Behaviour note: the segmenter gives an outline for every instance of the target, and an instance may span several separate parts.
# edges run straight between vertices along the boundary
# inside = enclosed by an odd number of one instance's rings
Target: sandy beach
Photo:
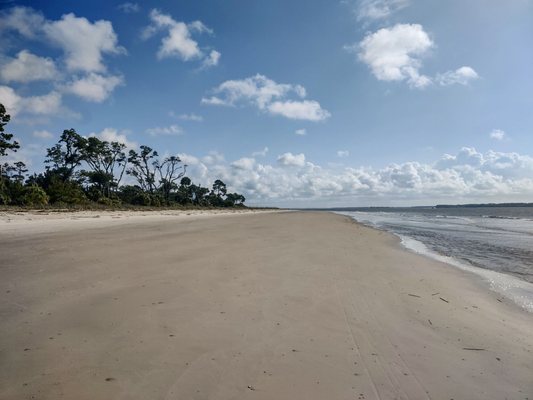
[[[0,215],[0,399],[435,399],[533,399],[533,316],[492,291],[473,275],[404,250],[395,236],[362,226],[343,216],[316,212],[197,213],[115,214],[103,213],[57,214],[50,218],[31,214]]]

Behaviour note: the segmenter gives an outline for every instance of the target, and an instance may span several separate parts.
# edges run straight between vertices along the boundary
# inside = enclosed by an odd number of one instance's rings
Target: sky
[[[248,0],[110,1],[0,1],[0,101],[12,116],[8,131],[16,136],[23,148],[11,158],[25,161],[33,172],[42,170],[46,149],[56,143],[63,129],[74,128],[82,135],[123,142],[131,149],[147,144],[163,155],[178,155],[187,166],[187,176],[207,187],[216,179],[222,179],[230,190],[245,194],[249,205],[308,207],[430,205],[442,203],[533,201],[533,0]]]

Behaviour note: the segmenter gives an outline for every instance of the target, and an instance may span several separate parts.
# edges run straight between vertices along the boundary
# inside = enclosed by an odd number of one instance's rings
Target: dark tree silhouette
[[[156,182],[155,180],[157,171],[159,166],[158,156],[158,152],[147,146],[141,145],[139,150],[142,150],[138,153],[134,150],[130,150],[129,153],[128,162],[130,166],[126,171],[126,173],[136,178],[139,185],[143,190],[153,194],[156,187]]]
[[[90,171],[83,171],[83,173],[102,195],[110,197],[111,191],[119,186],[127,164],[127,158],[124,150],[126,146],[123,143],[102,141],[95,137],[89,137],[85,143],[85,145],[82,149],[82,158],[92,170]],[[117,172],[119,177],[114,177]]]
[[[225,196],[227,191],[226,184],[220,180],[217,179],[213,184],[212,189],[213,193],[218,197]]]
[[[42,206],[49,203],[64,205],[91,205],[91,200],[109,206],[124,204],[148,206],[177,205],[187,205],[225,207],[243,206],[245,197],[237,193],[229,193],[226,184],[217,178],[210,189],[193,183],[190,178],[185,176],[187,168],[178,156],[169,156],[160,161],[158,152],[148,146],[142,145],[138,151],[132,149],[126,156],[124,143],[104,141],[94,136],[87,138],[79,135],[74,128],[63,131],[57,143],[46,150],[45,169],[44,173],[35,173],[26,179],[28,169],[22,161],[12,163],[0,162],[0,204],[34,206]],[[4,106],[0,103],[0,160],[11,152],[16,152],[20,147],[19,143],[13,139],[13,135],[5,132],[4,128],[10,120]],[[137,179],[137,185],[120,186],[124,173]]]
[[[73,129],[63,131],[57,144],[52,147],[47,149],[47,157],[44,163],[48,164],[47,169],[60,178],[64,183],[73,177],[75,169],[82,163],[83,159],[82,151],[86,144],[87,140],[81,136]]]
[[[184,176],[186,169],[187,165],[181,166],[181,159],[176,156],[171,156],[166,158],[157,168],[159,175],[160,179],[159,183],[159,187],[165,199],[168,203],[170,200],[170,195],[171,191],[178,188],[176,181]]]
[[[13,135],[5,132],[4,128],[10,120],[10,116],[7,112],[4,106],[0,104],[0,182],[2,182],[6,173],[5,169],[9,167],[9,163],[2,163],[1,159],[8,154],[8,151],[16,152],[20,147],[19,143],[13,140]]]
[[[7,152],[10,151],[16,152],[20,147],[19,143],[16,141],[12,141],[13,137],[13,134],[6,133],[4,130],[5,125],[10,122],[10,115],[6,111],[5,107],[0,103],[0,157],[7,155]]]

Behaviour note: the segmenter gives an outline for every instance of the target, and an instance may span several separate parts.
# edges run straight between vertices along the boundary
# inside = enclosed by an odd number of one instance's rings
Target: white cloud
[[[22,105],[26,112],[37,114],[44,114],[42,115],[51,114],[49,115],[57,114],[61,109],[62,105],[61,100],[62,100],[61,95],[57,92],[53,91],[45,95],[37,96],[33,96],[27,97],[22,99]]]
[[[359,20],[378,20],[385,19],[389,17],[394,13],[406,7],[410,4],[410,0],[360,0],[358,3],[357,12],[357,16]]]
[[[436,82],[442,86],[457,84],[465,85],[479,78],[478,74],[472,67],[464,66],[457,69],[438,74],[433,78],[421,73],[422,60],[436,45],[420,24],[398,24],[390,28],[382,28],[375,32],[367,34],[363,40],[357,45],[345,46],[346,50],[357,53],[359,60],[367,64],[374,76],[380,81],[404,81],[414,88],[422,89]]]
[[[12,116],[16,115],[18,113],[19,109],[21,98],[11,87],[7,86],[0,86],[0,98],[2,103],[5,107],[8,114]]]
[[[209,164],[210,165],[224,162],[225,160],[224,156],[220,153],[217,151],[210,151],[208,155],[205,156],[201,159],[203,163]]]
[[[239,159],[231,163],[231,166],[237,169],[246,170],[252,170],[255,164],[255,159],[253,158],[244,157],[244,158]]]
[[[116,128],[107,128],[103,129],[100,133],[92,133],[88,136],[93,136],[98,138],[101,140],[109,142],[118,142],[126,145],[126,147],[130,149],[134,149],[138,147],[138,143],[134,141],[129,140],[127,135],[127,131],[123,131],[119,132]]]
[[[221,55],[221,53],[215,50],[212,50],[209,54],[204,60],[202,64],[203,67],[206,68],[212,67],[218,65]]]
[[[305,156],[303,153],[297,154],[293,154],[289,152],[288,152],[278,156],[277,160],[280,165],[287,166],[292,166],[301,167],[305,166],[306,162],[305,160]]]
[[[0,32],[5,30],[8,31],[15,31],[24,37],[32,39],[38,35],[39,31],[45,23],[45,18],[39,13],[29,7],[25,7],[17,6],[3,12],[0,16],[2,20],[2,24],[0,24]]]
[[[3,65],[0,71],[1,79],[7,82],[21,82],[25,83],[33,81],[44,80],[53,80],[58,74],[54,61],[49,58],[41,57],[37,56],[26,50],[23,50],[18,53],[16,57]]]
[[[53,91],[45,95],[24,97],[20,96],[9,86],[0,86],[0,98],[8,113],[12,116],[22,113],[46,115],[54,115],[63,110],[62,105],[62,98],[60,93]]]
[[[123,84],[123,78],[120,76],[106,76],[94,73],[90,73],[87,75],[74,81],[65,88],[66,92],[74,94],[88,101],[97,102],[101,102],[108,98],[109,96],[117,86]]]
[[[140,7],[139,4],[131,2],[127,2],[120,4],[117,8],[123,12],[126,13],[136,13],[140,11]]]
[[[179,153],[178,156],[182,161],[184,164],[191,165],[199,165],[202,163],[201,162],[197,157],[184,153]]]
[[[360,167],[322,167],[307,161],[304,154],[285,153],[278,157],[278,162],[274,165],[260,163],[254,158],[244,157],[232,162],[226,162],[219,153],[201,158],[180,154],[181,158],[189,165],[188,174],[193,181],[209,186],[214,179],[221,179],[227,184],[229,190],[243,193],[251,203],[274,204],[296,204],[299,200],[308,205],[360,205],[377,204],[392,205],[433,204],[437,202],[518,201],[526,201],[533,196],[533,157],[519,154],[494,152],[480,153],[471,148],[463,148],[455,155],[446,155],[432,165],[413,161],[400,164],[393,164],[380,169]]]
[[[263,75],[257,74],[255,76],[240,80],[229,80],[224,82],[214,89],[214,92],[223,96],[221,98],[213,97],[211,98],[213,102],[221,104],[232,105],[242,101],[254,103],[260,109],[265,109],[269,103],[276,99],[282,98],[286,96],[292,91],[301,97],[305,97],[305,90],[301,85],[279,84]]]
[[[161,13],[157,10],[152,10],[150,17],[156,29],[168,28],[168,36],[162,39],[161,45],[156,56],[160,59],[173,56],[178,56],[184,60],[187,61],[191,59],[200,57],[202,53],[198,47],[198,43],[191,38],[189,30],[186,24],[182,22],[176,22],[169,16]]]
[[[113,29],[111,22],[104,20],[100,20],[92,23],[83,17],[77,17],[71,13],[62,16],[60,20],[47,22],[43,27],[44,32],[48,40],[61,48],[65,53],[65,60],[67,68],[72,71],[97,72],[104,72],[106,68],[103,62],[103,54],[120,54],[125,53],[125,49],[118,45],[118,39]]]
[[[456,84],[467,85],[471,81],[480,78],[476,71],[472,67],[464,66],[454,71],[449,71],[442,74],[437,74],[436,81],[441,85],[446,86]]]
[[[307,135],[307,133],[306,129],[297,129],[295,132],[296,135],[303,136]]]
[[[322,109],[319,103],[313,100],[292,100],[286,98],[291,94],[301,99],[306,98],[306,90],[302,85],[280,84],[270,79],[263,75],[258,74],[241,80],[229,80],[224,82],[212,91],[217,95],[202,99],[202,104],[234,106],[241,104],[249,104],[253,105],[262,111],[275,115],[280,115],[290,119],[294,119],[316,121],[320,121],[328,118],[331,114],[326,110]]]
[[[221,55],[219,51],[213,50],[207,55],[201,50],[197,41],[192,38],[191,32],[202,33],[213,33],[213,31],[200,21],[195,21],[189,24],[174,20],[169,14],[165,14],[154,8],[150,13],[151,24],[143,30],[141,37],[145,40],[152,37],[158,32],[163,31],[168,34],[163,38],[157,53],[157,58],[161,59],[173,57],[178,57],[184,61],[188,61],[196,59],[203,59],[202,67],[211,67],[217,65]]]
[[[214,31],[205,25],[205,24],[198,20],[197,20],[190,23],[189,22],[188,27],[191,31],[195,31],[201,33],[205,33],[212,34],[215,32]]]
[[[302,101],[277,101],[272,103],[268,106],[268,110],[275,115],[280,115],[290,119],[314,121],[321,121],[330,117],[331,115],[328,111],[321,108],[320,104],[316,101],[310,101],[306,100]]]
[[[210,105],[223,106],[230,106],[231,104],[222,99],[219,98],[215,96],[211,96],[213,97],[206,98],[202,98],[201,101],[202,104]]]
[[[50,139],[54,137],[54,135],[50,132],[46,130],[36,130],[38,131],[34,131],[32,135],[37,138],[42,139]]]
[[[178,136],[184,134],[183,129],[179,126],[174,124],[166,127],[156,127],[147,129],[146,132],[147,133],[152,136]]]
[[[337,151],[337,157],[342,158],[348,157],[349,155],[349,151],[345,150],[341,150]]]
[[[415,24],[398,24],[391,28],[384,28],[367,35],[359,45],[359,59],[368,65],[376,78],[385,81],[407,81],[412,87],[423,88],[431,83],[431,78],[420,74],[421,58],[435,45],[421,25]],[[351,50],[357,48],[352,46]]]
[[[7,23],[2,25],[1,31],[17,32],[27,39],[43,42],[62,50],[63,57],[55,60],[45,57],[39,57],[26,50],[20,51],[14,59],[7,61],[0,73],[2,79],[7,82],[21,82],[26,83],[39,80],[49,80],[55,89],[47,96],[48,101],[58,98],[57,90],[73,93],[87,100],[99,102],[107,98],[117,85],[123,83],[123,78],[119,76],[111,76],[106,74],[107,67],[104,62],[104,55],[109,54],[120,54],[125,53],[125,49],[118,45],[118,39],[113,29],[111,22],[104,20],[92,22],[82,17],[77,17],[72,13],[64,15],[58,20],[47,20],[39,13],[31,8],[15,7],[3,12],[2,17]],[[40,101],[42,96],[34,96],[34,98],[27,98],[31,107],[35,110],[39,108]],[[21,111],[33,112],[20,107]]]
[[[490,134],[490,138],[498,141],[502,141],[506,139],[507,139],[507,137],[506,133],[502,130],[498,129],[494,129]]]

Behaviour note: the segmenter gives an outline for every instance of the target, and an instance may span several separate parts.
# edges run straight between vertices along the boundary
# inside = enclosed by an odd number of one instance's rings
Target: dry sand
[[[61,223],[26,221],[0,222],[0,399],[397,399],[533,399],[533,316],[501,298],[469,274],[403,250],[394,236],[358,225],[342,215],[294,212],[210,217],[182,216],[65,220]]]

